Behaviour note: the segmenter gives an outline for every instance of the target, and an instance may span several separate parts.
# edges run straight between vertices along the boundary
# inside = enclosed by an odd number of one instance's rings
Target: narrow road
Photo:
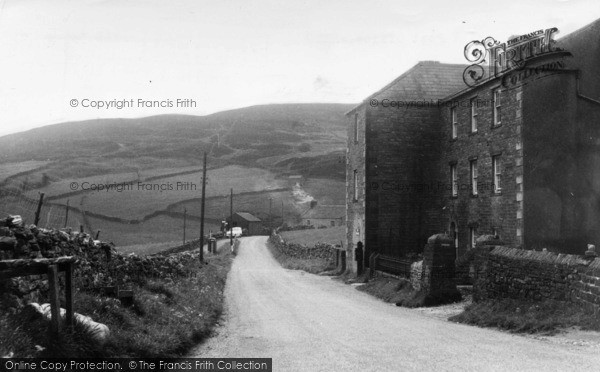
[[[219,358],[230,357],[273,358],[273,371],[510,371],[567,371],[600,370],[600,350],[583,347],[559,345],[497,331],[457,324],[429,317],[418,312],[385,303],[330,278],[281,268],[266,248],[266,237],[249,237],[242,239],[239,253],[234,262],[226,286],[226,312],[224,321],[216,336],[208,340],[194,351],[193,356]]]

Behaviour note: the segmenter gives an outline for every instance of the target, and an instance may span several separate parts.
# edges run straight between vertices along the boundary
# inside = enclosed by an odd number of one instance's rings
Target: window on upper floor
[[[477,124],[477,98],[472,98],[470,101],[471,121],[471,133],[475,133],[478,131]]]
[[[457,165],[455,164],[451,164],[450,167],[450,171],[452,190],[452,196],[454,197],[458,195],[458,186],[457,169]]]
[[[456,139],[458,134],[458,130],[457,111],[457,107],[455,106],[456,107],[451,107],[450,111],[451,121],[451,137],[452,139]]]
[[[354,140],[355,144],[357,144],[359,139],[359,126],[358,113],[355,113],[354,116]]]
[[[478,195],[478,187],[477,183],[478,177],[477,160],[475,159],[470,161],[470,170],[471,194],[474,195]]]
[[[492,157],[492,163],[493,185],[493,189],[494,193],[498,194],[501,193],[501,162],[500,155],[497,155]]]
[[[354,202],[358,201],[358,172],[359,171],[355,170],[353,172],[353,200]]]
[[[492,91],[493,93],[493,125],[496,126],[500,126],[502,121],[501,102],[501,88],[497,88]]]

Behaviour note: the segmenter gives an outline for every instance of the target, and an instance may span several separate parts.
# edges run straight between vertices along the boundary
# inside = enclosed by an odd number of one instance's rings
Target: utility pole
[[[270,205],[269,208],[269,220],[271,220],[272,212],[272,198],[269,198]]]
[[[188,209],[184,208],[183,221],[183,245],[185,245],[186,241],[186,218],[187,210]]]
[[[68,223],[69,207],[69,200],[68,198],[66,205],[66,211],[64,224],[64,228],[66,228]]]
[[[40,193],[40,197],[38,203],[36,213],[35,211],[34,225],[38,226],[40,215],[41,209],[43,202],[44,197],[44,193]]]
[[[205,203],[205,196],[206,174],[206,163],[207,155],[205,151],[204,154],[203,168],[202,187],[201,205],[200,228],[200,262],[202,263],[204,262],[203,257],[204,235],[204,225]]]
[[[282,218],[282,227],[284,224],[284,203],[282,198],[281,214]]]
[[[233,230],[232,232],[233,224],[233,188],[231,188],[230,191],[230,219],[229,226],[228,226],[230,230],[230,248],[234,247],[233,246]]]

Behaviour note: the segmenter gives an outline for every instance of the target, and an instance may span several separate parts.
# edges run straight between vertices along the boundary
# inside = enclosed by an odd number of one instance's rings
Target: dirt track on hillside
[[[380,301],[349,286],[329,278],[281,268],[265,247],[266,237],[243,237],[239,252],[230,272],[226,288],[226,313],[217,335],[198,347],[191,356],[200,357],[260,357],[273,358],[274,371],[470,371],[496,370],[501,371],[567,371],[598,370],[600,363],[600,350],[596,347],[559,344],[497,331],[457,324],[427,316],[418,311],[401,308]]]

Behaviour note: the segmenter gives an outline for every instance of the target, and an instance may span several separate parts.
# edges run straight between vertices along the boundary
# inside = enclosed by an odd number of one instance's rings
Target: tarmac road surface
[[[225,291],[226,309],[222,326],[218,327],[217,334],[198,347],[192,355],[196,357],[231,358],[273,358],[273,371],[556,371],[600,371],[600,350],[596,348],[556,344],[503,332],[458,324],[426,316],[419,312],[385,303],[331,278],[284,269],[275,261],[265,245],[267,237],[248,237],[242,239],[240,248],[229,275]]]

